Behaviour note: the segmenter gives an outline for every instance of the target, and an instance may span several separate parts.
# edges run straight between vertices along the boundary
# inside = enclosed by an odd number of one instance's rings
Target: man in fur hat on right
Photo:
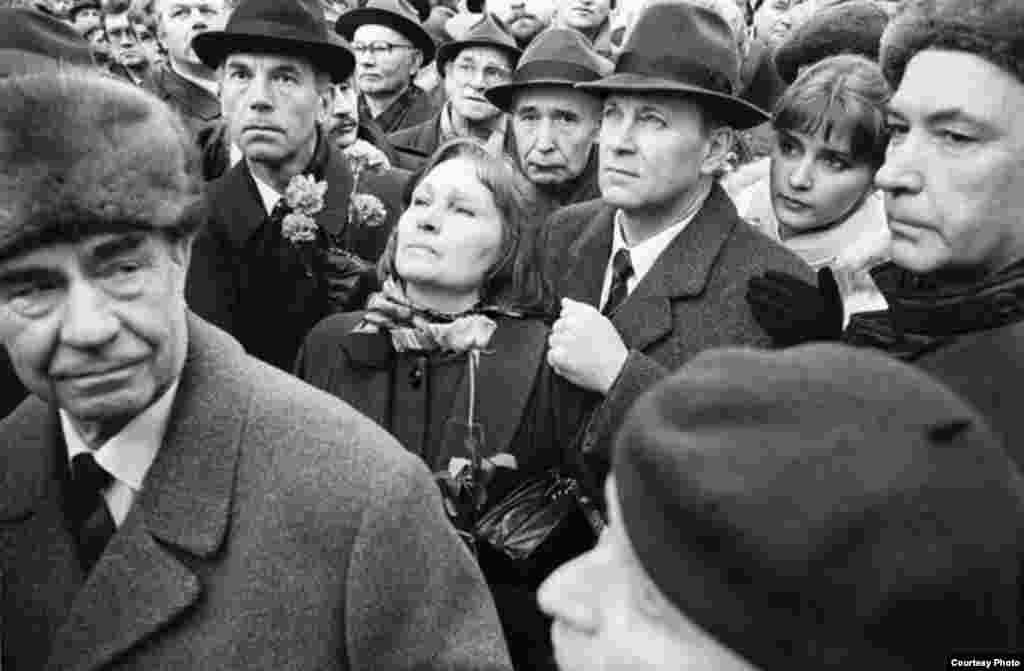
[[[895,91],[887,114],[891,137],[885,162],[874,179],[884,193],[892,238],[891,261],[872,273],[889,306],[886,311],[861,313],[852,318],[842,338],[850,344],[878,348],[933,372],[985,412],[1019,463],[1024,463],[1024,419],[1018,409],[1017,391],[1024,372],[1024,114],[1024,5],[1018,0],[913,0],[891,21],[881,41],[880,62]],[[833,299],[788,278],[779,277],[750,290],[757,318],[772,334],[820,334],[820,308]],[[839,338],[841,325],[835,324],[833,337]]]

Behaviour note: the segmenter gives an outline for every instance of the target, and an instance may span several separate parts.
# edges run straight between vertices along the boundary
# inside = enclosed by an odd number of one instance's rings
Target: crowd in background
[[[927,668],[973,650],[1012,657],[1021,640],[1024,540],[1023,422],[1014,402],[1024,361],[1024,9],[1011,0],[5,0],[0,30],[0,480],[0,623],[0,668],[337,668],[638,669]]]

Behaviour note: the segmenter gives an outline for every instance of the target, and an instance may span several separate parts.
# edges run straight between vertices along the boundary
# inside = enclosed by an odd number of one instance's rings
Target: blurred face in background
[[[576,29],[586,34],[591,34],[595,32],[608,20],[611,9],[611,0],[564,0],[558,11],[558,23],[563,26]]]
[[[83,36],[90,45],[93,54],[98,63],[102,65],[110,62],[111,56],[110,45],[103,25],[100,23],[91,29]]]
[[[162,61],[164,57],[161,44],[157,38],[156,30],[143,23],[133,22],[133,25],[139,44],[150,63],[156,63]]]
[[[327,124],[327,135],[337,149],[343,149],[352,145],[358,138],[358,129],[359,115],[357,99],[358,91],[354,83],[355,78],[351,77],[345,81],[334,85],[334,98],[330,117]]]
[[[484,92],[487,88],[508,82],[511,76],[512,67],[509,56],[503,50],[487,47],[468,47],[461,50],[445,67],[445,85],[452,111],[460,117],[471,122],[481,122],[495,117],[502,112],[485,98]]]
[[[557,4],[554,0],[488,0],[487,9],[505,24],[510,34],[521,44],[526,43],[545,28],[550,26]]]
[[[356,75],[359,91],[372,98],[376,97],[385,98],[399,94],[408,87],[419,68],[422,61],[422,55],[404,35],[386,26],[369,24],[358,27],[353,34],[352,47],[356,57]]]
[[[100,9],[93,7],[85,7],[77,12],[74,17],[73,26],[80,34],[84,36],[92,29],[101,25],[101,18]]]
[[[192,41],[196,35],[209,30],[221,30],[227,21],[228,10],[224,0],[156,0],[155,7],[159,29],[159,38],[167,52],[170,61],[194,68],[205,68],[192,49]]]
[[[104,22],[112,53],[115,61],[127,67],[133,68],[145,65],[147,61],[146,55],[137,39],[134,28],[127,12],[106,15]]]

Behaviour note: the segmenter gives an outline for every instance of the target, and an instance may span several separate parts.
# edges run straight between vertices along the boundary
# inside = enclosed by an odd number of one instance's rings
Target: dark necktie
[[[113,481],[113,477],[97,464],[91,452],[81,452],[72,459],[68,508],[78,548],[79,559],[85,571],[89,572],[102,553],[107,543],[116,531],[116,526],[102,493]]]
[[[613,257],[612,265],[613,275],[607,300],[602,310],[602,314],[609,317],[625,299],[628,295],[628,280],[633,276],[634,271],[628,249],[620,248]]]

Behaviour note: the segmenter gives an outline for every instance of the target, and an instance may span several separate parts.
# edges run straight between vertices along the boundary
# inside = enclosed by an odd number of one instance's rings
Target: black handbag
[[[599,510],[578,479],[553,469],[533,479],[525,481],[489,509],[477,520],[472,532],[482,570],[491,582],[538,585],[554,568],[592,547],[604,526],[604,521]]]

